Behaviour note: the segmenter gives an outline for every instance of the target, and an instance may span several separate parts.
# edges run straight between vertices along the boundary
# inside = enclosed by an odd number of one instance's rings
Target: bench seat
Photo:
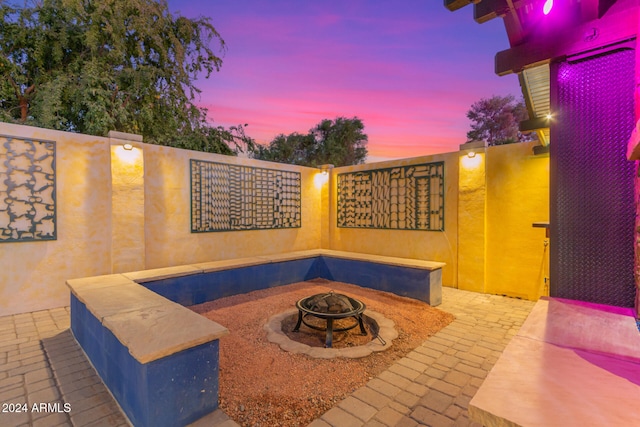
[[[71,290],[71,330],[96,370],[132,423],[137,426],[176,426],[187,425],[214,411],[218,406],[219,339],[229,333],[226,328],[193,312],[185,307],[236,294],[318,278],[345,282],[419,299],[433,305],[441,304],[441,270],[443,263],[320,249],[210,262],[70,280],[66,283]]]

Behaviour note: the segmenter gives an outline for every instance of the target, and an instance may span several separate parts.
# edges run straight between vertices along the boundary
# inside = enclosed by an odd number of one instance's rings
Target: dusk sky
[[[196,83],[203,93],[197,103],[208,109],[212,124],[226,126],[248,123],[247,134],[260,143],[269,143],[277,134],[306,133],[324,118],[357,117],[363,120],[368,138],[369,161],[455,151],[465,142],[470,123],[465,115],[474,101],[494,95],[521,95],[516,76],[497,77],[494,73],[494,54],[509,47],[502,20],[496,19],[481,25],[474,23],[470,7],[450,13],[440,0],[350,1],[258,0],[168,0],[171,11],[188,17],[207,16],[227,44],[221,70]]]

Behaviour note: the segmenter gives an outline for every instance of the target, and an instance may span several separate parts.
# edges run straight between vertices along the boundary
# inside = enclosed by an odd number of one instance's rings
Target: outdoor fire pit
[[[362,318],[362,314],[367,307],[364,303],[356,299],[331,291],[327,293],[318,294],[299,300],[296,304],[298,311],[298,318],[297,323],[293,331],[297,332],[303,322],[307,327],[317,330],[326,331],[326,340],[325,347],[332,348],[333,332],[340,332],[352,329],[359,325],[362,335],[367,335]],[[353,324],[337,328],[334,328],[334,320],[342,319],[353,318],[354,320]],[[321,327],[312,324],[306,321],[309,316],[326,320],[326,327]]]

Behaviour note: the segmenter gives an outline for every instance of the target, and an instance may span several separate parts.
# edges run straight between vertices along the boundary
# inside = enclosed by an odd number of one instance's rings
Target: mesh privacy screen
[[[634,275],[634,186],[635,164],[626,159],[626,146],[634,125],[634,71],[635,51],[627,49],[610,52],[575,62],[565,62],[557,65],[554,121],[551,125],[551,235],[550,267],[551,271],[551,296],[580,300],[624,307],[633,307],[635,294]]]

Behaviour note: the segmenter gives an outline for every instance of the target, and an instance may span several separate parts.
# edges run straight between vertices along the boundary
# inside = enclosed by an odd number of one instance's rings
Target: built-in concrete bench
[[[537,303],[518,333],[511,341],[469,404],[469,417],[485,426],[637,426],[640,419],[640,337],[632,310],[555,298],[542,298]]]
[[[248,258],[210,262],[178,267],[150,270],[124,274],[128,277],[169,299],[186,306],[197,304],[232,295],[318,278],[349,283],[378,290],[386,291],[424,301],[433,306],[440,305],[442,297],[442,268],[445,263],[320,249]]]
[[[116,274],[66,281],[71,290],[71,329],[76,339],[100,376],[134,426],[167,426],[186,425],[215,410],[218,402],[218,339],[228,333],[227,329],[139,285],[123,275]]]
[[[97,371],[132,423],[137,426],[176,426],[188,424],[215,410],[218,403],[218,339],[228,333],[226,328],[199,315],[184,307],[231,295],[317,278],[339,281],[390,292],[424,301],[434,306],[441,303],[441,269],[444,263],[326,250],[312,250],[273,255],[211,262],[71,280],[67,281],[71,294],[71,330]]]

